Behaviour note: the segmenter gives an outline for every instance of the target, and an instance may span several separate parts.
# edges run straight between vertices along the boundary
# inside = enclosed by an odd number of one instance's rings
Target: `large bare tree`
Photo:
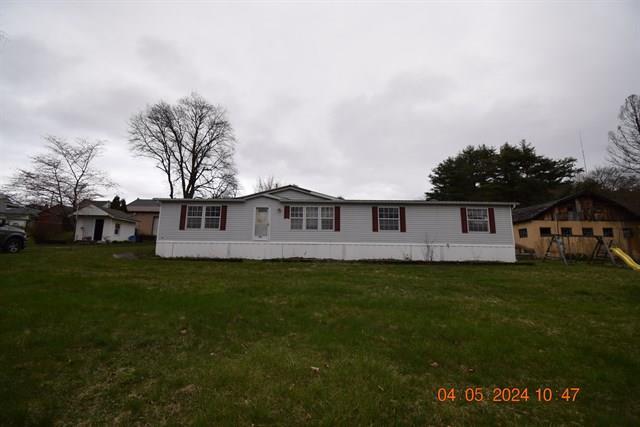
[[[102,196],[102,191],[114,186],[105,173],[94,166],[95,160],[100,154],[104,142],[78,138],[73,142],[54,136],[47,136],[46,140],[47,152],[31,157],[31,167],[27,169],[19,169],[11,180],[10,190],[18,199],[31,203],[43,206],[51,206],[59,204],[76,208],[82,199],[89,199]]]
[[[155,160],[157,168],[165,174],[169,188],[169,197],[174,198],[178,189],[184,198],[205,197],[221,197],[234,196],[238,189],[237,172],[233,159],[236,141],[232,127],[223,109],[208,102],[198,94],[193,93],[189,96],[181,99],[174,105],[161,101],[132,116],[129,122],[130,147],[135,154]]]
[[[625,171],[640,175],[640,96],[633,94],[626,98],[624,104],[621,106],[619,116],[619,124],[616,130],[609,132],[609,145],[608,150],[610,162]]]

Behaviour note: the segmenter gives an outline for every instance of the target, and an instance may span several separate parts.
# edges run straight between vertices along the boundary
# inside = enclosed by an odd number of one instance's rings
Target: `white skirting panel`
[[[307,242],[273,242],[253,241],[231,242],[203,241],[156,241],[156,255],[167,258],[222,258],[267,259],[300,258],[346,260],[395,260],[418,261],[479,261],[516,262],[514,245],[475,245],[436,243],[428,244],[384,243],[329,243]]]

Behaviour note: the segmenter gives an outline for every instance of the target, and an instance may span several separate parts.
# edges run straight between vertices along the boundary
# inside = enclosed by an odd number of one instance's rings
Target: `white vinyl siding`
[[[509,206],[494,206],[497,233],[460,233],[460,208],[465,205],[406,205],[406,232],[373,232],[371,221],[371,204],[348,204],[332,203],[331,207],[337,205],[341,207],[340,217],[341,229],[339,233],[330,231],[304,230],[303,218],[296,219],[300,208],[304,217],[304,207],[313,205],[283,203],[267,198],[256,198],[245,202],[228,204],[226,230],[198,229],[179,229],[181,203],[169,202],[162,203],[158,232],[158,240],[193,241],[253,241],[254,211],[256,206],[271,207],[270,242],[327,242],[394,243],[422,243],[481,244],[488,245],[513,243],[513,226],[511,220],[511,210]],[[290,205],[290,218],[284,218],[284,205]],[[295,229],[296,220],[300,223],[302,228]],[[201,202],[202,207],[209,204],[205,202]]]
[[[305,201],[320,200],[326,200],[326,198],[309,194],[305,192],[298,191],[294,189],[288,189],[282,191],[274,192],[273,194],[278,197],[280,197],[291,200],[301,200]]]
[[[488,208],[467,208],[467,215],[468,229],[470,233],[477,232],[483,233],[484,232],[489,233],[489,227]]]
[[[75,234],[75,239],[78,240],[92,239],[94,234],[95,224],[96,219],[102,219],[104,222],[102,240],[105,241],[127,241],[130,237],[135,235],[135,223],[127,222],[117,222],[111,218],[106,216],[79,216]],[[118,229],[118,233],[116,233],[116,229]]]

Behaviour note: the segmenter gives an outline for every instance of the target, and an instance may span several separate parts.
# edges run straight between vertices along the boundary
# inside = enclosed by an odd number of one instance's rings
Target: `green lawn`
[[[0,254],[0,424],[103,424],[380,425],[508,425],[513,424],[640,425],[640,275],[627,269],[579,264],[567,267],[554,263],[522,265],[433,265],[314,262],[235,262],[155,259],[152,246],[115,245],[62,247],[32,246],[19,255]],[[537,402],[535,388],[581,387],[575,402]],[[517,403],[491,402],[493,387],[528,387],[531,400]],[[466,403],[462,393],[466,387],[483,387],[488,394],[482,402]],[[438,387],[455,387],[460,391],[455,402],[437,402]],[[138,253],[139,259],[114,259],[111,254],[128,251]]]

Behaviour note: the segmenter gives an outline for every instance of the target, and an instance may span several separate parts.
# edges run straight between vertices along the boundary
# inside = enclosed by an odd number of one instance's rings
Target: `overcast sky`
[[[0,185],[16,167],[27,166],[29,156],[42,150],[44,134],[107,140],[105,152],[98,163],[119,185],[117,193],[131,200],[140,197],[165,197],[168,193],[164,180],[151,161],[133,157],[127,147],[127,120],[132,114],[161,99],[172,102],[194,91],[227,109],[238,140],[236,160],[244,193],[252,192],[257,176],[273,175],[281,181],[348,198],[420,198],[429,187],[428,173],[437,163],[470,144],[496,145],[527,139],[544,155],[581,157],[579,135],[581,131],[588,167],[605,162],[608,131],[616,126],[619,107],[630,93],[640,93],[640,2],[489,4],[468,3],[346,4],[246,4],[200,3],[182,4],[139,2],[133,4],[105,3],[24,2],[0,4],[0,101]]]

